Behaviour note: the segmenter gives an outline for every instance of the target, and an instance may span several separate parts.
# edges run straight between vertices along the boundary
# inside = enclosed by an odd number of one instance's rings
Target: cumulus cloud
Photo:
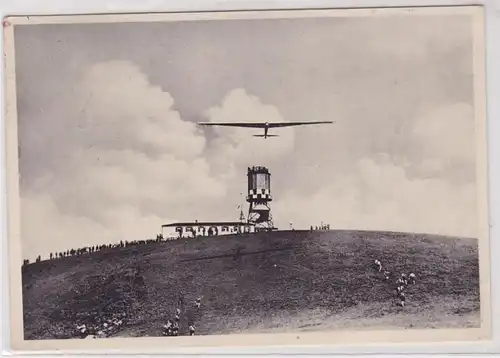
[[[278,159],[293,147],[293,133],[282,131],[283,140],[275,142],[254,138],[247,130],[231,130],[227,132],[217,129],[209,142],[195,123],[186,120],[175,110],[173,96],[158,87],[153,86],[145,75],[132,62],[114,61],[94,65],[86,71],[74,94],[72,116],[78,117],[75,127],[64,137],[64,159],[54,171],[47,171],[22,192],[22,215],[23,245],[26,256],[32,257],[39,253],[95,243],[114,242],[155,236],[164,222],[200,219],[213,220],[237,219],[235,208],[240,203],[243,180],[234,180],[238,176],[242,179],[248,163],[254,161],[260,165],[263,158]],[[219,106],[208,109],[205,115],[212,121],[236,120],[245,121],[283,121],[276,107],[262,103],[257,97],[248,94],[241,88],[228,93]]]
[[[214,165],[215,170],[231,175],[250,165],[269,165],[281,159],[293,149],[294,143],[294,132],[292,128],[270,129],[268,134],[279,135],[279,140],[270,139],[266,140],[258,137],[253,137],[254,134],[263,135],[264,129],[228,127],[213,127],[215,136],[209,145],[207,154]],[[258,97],[248,93],[243,89],[239,88],[231,91],[223,98],[221,104],[205,111],[205,116],[209,122],[284,122],[285,120],[275,106],[263,103]]]
[[[461,172],[475,172],[474,119],[472,109],[469,105],[458,103],[442,107],[414,121],[408,145],[414,152],[407,153],[409,159],[397,164],[393,156],[384,153],[362,158],[356,161],[350,170],[334,174],[324,180],[317,191],[312,195],[300,195],[292,188],[275,203],[275,218],[283,225],[294,219],[297,227],[306,227],[321,220],[339,228],[367,229],[422,232],[473,237],[477,235],[476,188],[474,180],[453,182],[444,175],[453,163],[461,163]],[[419,153],[419,157],[415,157],[414,150]],[[421,175],[415,175],[415,171],[419,171]]]
[[[423,179],[409,179],[403,168],[390,163],[383,163],[368,158],[358,161],[352,171],[332,178],[331,182],[311,196],[298,196],[293,192],[287,193],[282,200],[278,200],[275,206],[276,219],[281,226],[290,221],[297,227],[306,228],[310,225],[319,224],[321,220],[336,228],[406,231],[476,237],[476,188],[474,184],[466,184],[460,187],[455,187],[445,180],[437,178]]]
[[[287,228],[289,223],[305,228],[323,221],[339,228],[412,231],[456,235],[474,236],[476,231],[475,180],[450,181],[445,174],[452,168],[458,173],[474,171],[473,111],[467,104],[458,103],[443,107],[411,122],[407,152],[397,154],[406,160],[395,160],[393,153],[355,158],[348,166],[338,167],[328,154],[332,147],[329,132],[303,129],[299,142],[294,129],[281,129],[271,132],[281,137],[266,139],[252,137],[263,131],[223,127],[201,129],[193,122],[184,119],[175,108],[175,100],[164,89],[154,86],[140,69],[131,62],[115,61],[95,64],[85,72],[75,91],[69,94],[73,97],[69,111],[60,115],[76,118],[71,130],[61,138],[61,150],[65,152],[55,167],[48,168],[43,175],[31,180],[29,187],[22,188],[22,228],[24,256],[32,258],[39,254],[88,245],[154,237],[165,222],[181,220],[229,220],[237,218],[236,206],[241,203],[240,193],[246,191],[246,166],[265,165],[271,169],[275,202],[273,208],[276,224]],[[202,113],[206,120],[214,122],[235,121],[286,121],[278,108],[241,88],[228,92],[221,102]],[[295,160],[301,152],[315,157],[315,163],[322,161],[321,168],[306,165],[307,159]],[[318,152],[311,154],[309,148],[316,148]],[[356,140],[369,140],[361,136]]]
[[[210,174],[209,162],[204,158],[205,138],[193,123],[183,120],[174,107],[174,102],[169,93],[151,85],[145,75],[130,62],[110,62],[95,65],[86,72],[75,93],[78,112],[70,113],[81,118],[73,133],[68,134],[74,143],[67,148],[60,148],[68,151],[65,162],[60,164],[55,172],[47,172],[33,183],[32,187],[22,192],[22,215],[23,247],[28,257],[52,249],[68,248],[92,243],[115,242],[124,239],[154,237],[160,230],[160,225],[169,220],[181,220],[197,213],[197,206],[201,215],[204,200],[215,200],[227,194],[225,184]]]
[[[21,202],[23,221],[22,229],[23,241],[23,256],[33,259],[39,254],[46,255],[50,252],[60,252],[68,249],[114,242],[121,240],[132,240],[143,239],[147,237],[155,237],[158,227],[166,218],[140,213],[137,209],[130,206],[119,206],[113,209],[102,212],[102,223],[86,216],[79,216],[66,213],[59,209],[50,195],[44,194],[29,193],[21,198]],[[101,210],[97,206],[95,210]]]
[[[194,123],[183,120],[178,112],[174,108],[174,101],[171,95],[160,88],[152,85],[146,76],[134,64],[124,61],[114,61],[94,65],[86,73],[78,88],[77,92],[84,115],[84,120],[80,127],[82,135],[79,140],[85,142],[91,140],[96,143],[96,138],[102,139],[98,142],[102,146],[109,145],[116,141],[120,141],[129,149],[142,151],[153,148],[157,153],[169,153],[177,158],[189,160],[201,155],[205,145],[205,138],[197,129]]]
[[[118,29],[114,23],[101,27],[96,42],[95,26],[83,26],[71,32],[55,26],[39,28],[23,27],[16,30],[16,41],[24,43],[16,48],[22,211],[23,255],[32,258],[38,254],[93,243],[112,242],[128,237],[155,236],[163,222],[181,220],[229,220],[238,216],[237,205],[242,203],[241,192],[245,193],[247,165],[267,165],[272,172],[273,213],[279,227],[287,227],[290,220],[297,227],[327,221],[333,226],[473,235],[476,215],[474,200],[475,172],[473,110],[469,103],[473,97],[470,18],[460,16],[395,18],[336,20],[306,19],[270,21],[144,24]],[[264,140],[253,136],[262,130],[199,127],[193,121],[270,121],[335,120],[336,124],[272,130],[281,137]],[[255,40],[250,48],[241,38],[241,33]],[[149,42],[159,31],[168,34]],[[265,60],[255,62],[255,54]]]

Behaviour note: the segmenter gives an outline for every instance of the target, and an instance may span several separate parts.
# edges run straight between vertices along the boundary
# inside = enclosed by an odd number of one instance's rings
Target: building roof
[[[187,226],[247,226],[251,226],[255,225],[253,223],[241,222],[235,221],[237,222],[182,222],[167,224],[162,225],[162,227],[168,227]]]
[[[247,172],[247,174],[268,174],[270,175],[269,169],[267,167],[261,166],[251,166],[253,167],[248,167]]]

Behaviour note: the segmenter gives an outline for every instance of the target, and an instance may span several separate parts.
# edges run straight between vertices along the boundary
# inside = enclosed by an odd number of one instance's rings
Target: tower
[[[249,203],[248,222],[254,224],[256,231],[269,230],[275,229],[272,219],[270,204],[272,200],[270,184],[270,173],[267,168],[259,166],[255,166],[253,167],[249,167],[247,172],[248,182],[248,189],[247,202]]]

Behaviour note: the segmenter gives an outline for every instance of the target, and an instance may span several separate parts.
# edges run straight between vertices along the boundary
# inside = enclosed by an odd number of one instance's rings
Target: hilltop
[[[165,321],[173,316],[175,308],[182,304],[181,334],[185,334],[187,322],[195,322],[198,334],[210,334],[347,328],[412,327],[466,327],[479,325],[479,276],[477,240],[418,234],[359,231],[280,231],[265,233],[184,239],[101,251],[78,257],[70,257],[30,264],[23,268],[23,292],[25,339],[69,338],[75,336],[74,327],[77,320],[93,311],[122,310],[128,313],[128,321],[115,336],[158,336]],[[408,289],[407,305],[404,309],[396,305],[393,280],[389,284],[373,267],[374,259],[379,259],[386,269],[396,274],[414,271],[417,275],[417,283]],[[200,312],[192,306],[198,295],[203,297]]]

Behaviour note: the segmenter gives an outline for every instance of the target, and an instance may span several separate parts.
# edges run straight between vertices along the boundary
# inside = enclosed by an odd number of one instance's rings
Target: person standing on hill
[[[405,305],[406,298],[404,292],[400,292],[399,296],[400,302],[401,307],[404,307]]]
[[[77,325],[77,329],[81,337],[82,338],[86,338],[88,334],[87,326],[84,324],[80,325]]]
[[[169,319],[166,324],[165,324],[163,328],[164,328],[163,335],[170,336],[172,335],[172,323]]]
[[[409,274],[409,283],[414,284],[415,284],[416,280],[416,276],[413,272]]]
[[[195,328],[193,324],[189,325],[189,330],[190,336],[193,336],[195,333]]]
[[[408,282],[407,275],[404,273],[402,273],[401,276],[401,278],[405,285],[407,285],[407,280]]]

